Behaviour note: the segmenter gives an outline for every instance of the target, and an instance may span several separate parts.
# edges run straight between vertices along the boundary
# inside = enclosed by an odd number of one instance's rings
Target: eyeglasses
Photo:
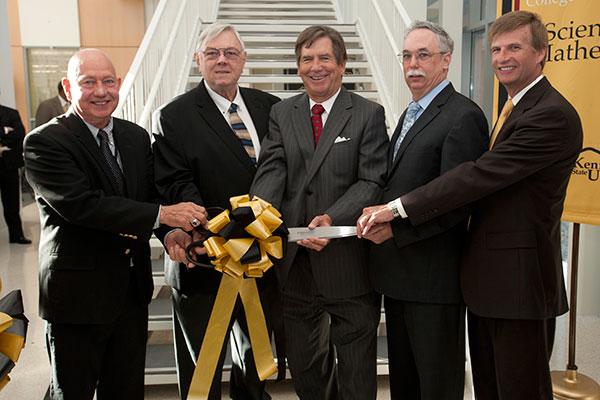
[[[415,53],[407,52],[403,52],[403,53],[399,55],[402,57],[402,61],[406,63],[410,62],[412,60],[413,56],[417,56],[416,57],[419,62],[426,62],[430,60],[434,55],[439,54],[445,54],[448,52],[433,52],[433,53],[425,51],[420,51]]]
[[[218,59],[221,53],[223,54],[226,59],[231,60],[237,60],[241,56],[242,52],[234,48],[226,48],[222,49],[212,48],[205,49],[207,50],[201,51],[207,60],[214,60]]]

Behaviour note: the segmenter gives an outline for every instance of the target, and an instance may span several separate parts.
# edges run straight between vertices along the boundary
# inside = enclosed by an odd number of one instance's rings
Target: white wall
[[[454,48],[451,66],[450,67],[448,78],[453,84],[454,88],[459,91],[461,90],[462,46],[463,32],[463,1],[451,0],[442,0],[440,12],[440,23],[449,35],[454,41]],[[468,96],[468,93],[462,93]]]
[[[12,73],[13,75],[10,48],[7,5],[7,0],[0,0],[0,60],[2,60],[2,66],[0,69],[0,104],[13,108],[15,107],[15,97],[13,80]]]
[[[78,8],[77,0],[18,0],[20,20],[21,41],[23,47],[80,47],[80,42]]]

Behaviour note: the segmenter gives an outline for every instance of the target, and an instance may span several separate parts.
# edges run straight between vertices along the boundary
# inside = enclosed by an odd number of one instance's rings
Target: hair
[[[196,53],[200,52],[201,50],[205,48],[206,43],[210,41],[218,36],[225,31],[229,31],[233,33],[239,42],[241,46],[241,50],[245,52],[245,46],[243,41],[240,35],[237,31],[233,25],[217,22],[215,22],[202,31],[199,37],[196,49]]]
[[[448,53],[452,54],[454,47],[454,42],[448,34],[440,25],[436,24],[426,21],[415,21],[409,26],[404,35],[404,39],[413,31],[421,29],[425,29],[431,31],[437,36],[440,50],[440,52],[444,53]]]
[[[514,31],[525,26],[529,26],[531,34],[531,46],[538,51],[546,50],[548,46],[548,33],[546,28],[539,15],[528,11],[514,11],[503,15],[496,19],[491,26],[488,36],[488,39],[491,45],[494,38],[498,35]],[[545,57],[541,63],[543,68],[545,61]]]
[[[338,31],[330,27],[323,25],[314,25],[307,28],[300,33],[296,41],[295,49],[296,60],[299,64],[301,55],[302,48],[306,47],[308,48],[317,40],[323,37],[327,37],[331,40],[334,56],[338,65],[340,65],[347,61],[347,56],[346,47],[342,36]]]

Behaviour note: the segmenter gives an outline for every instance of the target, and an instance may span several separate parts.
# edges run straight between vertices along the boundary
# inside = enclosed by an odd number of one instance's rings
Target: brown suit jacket
[[[544,78],[527,92],[515,107],[499,133],[495,146],[476,161],[463,163],[434,181],[401,197],[401,201],[412,224],[418,225],[463,205],[474,202],[469,235],[462,260],[461,285],[465,301],[472,312],[483,317],[518,319],[536,319],[549,318],[565,313],[568,309],[563,277],[560,244],[560,221],[567,186],[572,169],[582,146],[582,128],[578,114],[568,101]]]

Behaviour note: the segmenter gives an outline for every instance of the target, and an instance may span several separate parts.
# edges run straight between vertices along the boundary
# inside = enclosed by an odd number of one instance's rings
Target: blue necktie
[[[247,128],[241,119],[237,111],[238,105],[232,102],[228,111],[229,113],[230,122],[231,126],[239,140],[253,162],[256,163],[256,156],[255,151],[250,134],[247,129]]]
[[[414,123],[417,115],[421,108],[419,104],[415,102],[411,102],[409,105],[405,115],[400,135],[398,137],[394,146],[393,161],[395,161],[398,152],[401,144],[407,133],[410,129]]]

